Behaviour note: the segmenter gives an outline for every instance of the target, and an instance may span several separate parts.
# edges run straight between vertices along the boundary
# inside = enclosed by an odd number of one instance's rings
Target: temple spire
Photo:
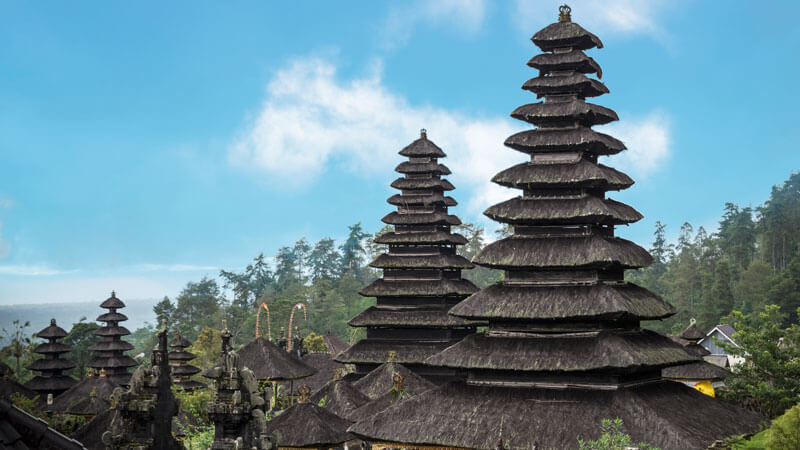
[[[41,373],[27,382],[25,386],[47,397],[48,395],[57,396],[74,385],[78,382],[62,372],[74,368],[75,364],[69,360],[61,358],[62,354],[72,351],[70,347],[57,341],[67,336],[67,332],[56,324],[56,319],[52,318],[49,326],[36,333],[36,337],[47,339],[46,343],[39,344],[33,352],[43,355],[42,359],[36,360],[27,368]]]

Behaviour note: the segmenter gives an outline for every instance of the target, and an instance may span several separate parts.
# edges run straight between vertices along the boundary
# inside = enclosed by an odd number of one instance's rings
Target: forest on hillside
[[[334,333],[351,344],[362,337],[363,330],[347,327],[347,321],[374,303],[374,299],[360,296],[357,291],[380,275],[368,263],[386,249],[373,243],[374,237],[389,230],[388,226],[373,234],[354,223],[342,243],[326,237],[314,243],[302,237],[292,245],[280,248],[271,259],[260,253],[241,272],[221,270],[216,278],[207,277],[189,282],[175,298],[164,297],[153,309],[150,325],[135,330],[126,339],[136,347],[130,354],[146,358],[154,344],[155,325],[163,321],[195,344],[191,350],[199,356],[198,365],[210,364],[219,350],[219,330],[224,318],[238,348],[255,336],[257,312],[263,303],[269,308],[271,334],[274,339],[286,333],[292,308],[302,301],[304,309],[296,309],[293,324],[301,335]],[[657,223],[650,249],[655,261],[651,266],[637,271],[628,271],[626,278],[657,293],[677,308],[677,315],[664,320],[645,323],[646,327],[667,334],[678,334],[694,317],[704,331],[726,319],[733,310],[748,313],[761,310],[767,305],[777,305],[785,326],[798,322],[797,310],[800,304],[800,174],[792,174],[789,179],[773,188],[767,201],[754,209],[727,202],[723,207],[718,230],[713,232],[684,223],[676,243],[666,241],[667,224]],[[32,350],[38,343],[25,323],[17,323],[10,329],[4,330],[7,344],[0,352],[0,357],[13,368],[18,368],[17,377],[23,381],[34,375],[24,368],[37,356]],[[89,348],[97,339],[92,332],[99,326],[91,319],[72,324],[60,324],[71,332],[62,342],[74,348],[67,356],[78,364],[73,375],[82,376],[90,356]],[[471,258],[485,245],[486,230],[473,224],[463,224],[456,229],[469,240],[459,251],[464,257]],[[502,272],[477,267],[463,274],[481,288],[502,279]],[[262,336],[268,333],[266,313],[263,309],[259,325]],[[507,228],[497,233],[501,236],[511,231]]]

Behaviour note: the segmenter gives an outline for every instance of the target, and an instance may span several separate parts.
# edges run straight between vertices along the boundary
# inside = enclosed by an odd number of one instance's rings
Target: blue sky
[[[269,255],[301,238],[344,237],[347,225],[359,222],[373,232],[391,207],[385,203],[400,149],[417,137],[421,127],[446,151],[459,206],[453,210],[464,220],[494,227],[481,213],[489,205],[517,194],[489,184],[492,174],[525,158],[501,144],[506,136],[526,126],[507,117],[515,107],[536,99],[518,87],[536,73],[524,63],[538,51],[527,38],[556,19],[558,1],[443,0],[436,2],[0,2],[0,304],[103,299],[112,288],[128,299],[174,296],[186,282],[223,269],[239,269],[261,250]],[[800,167],[800,130],[795,119],[800,68],[800,29],[795,23],[800,4],[788,2],[760,6],[744,1],[653,1],[572,2],[573,20],[599,35],[607,47],[590,53],[604,68],[603,80],[612,92],[595,101],[616,110],[622,120],[606,130],[626,142],[631,151],[606,161],[637,179],[632,189],[611,196],[637,207],[647,218],[618,232],[648,246],[655,219],[667,223],[672,236],[684,221],[714,228],[726,201],[755,206],[766,200],[770,189]]]

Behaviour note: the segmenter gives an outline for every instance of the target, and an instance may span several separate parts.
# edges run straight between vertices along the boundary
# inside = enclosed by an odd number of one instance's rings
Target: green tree
[[[199,332],[204,327],[219,323],[220,317],[220,305],[222,301],[219,288],[215,280],[205,277],[198,282],[189,282],[176,299],[176,308],[173,315],[174,327],[185,337],[191,341],[197,338]]]
[[[175,306],[166,295],[160,302],[153,306],[153,311],[156,316],[156,323],[160,325],[162,323],[172,324],[173,317],[175,310]]]
[[[26,331],[26,328],[30,327],[30,322],[25,320],[24,324],[17,319],[12,322],[12,328],[9,330],[3,327],[2,331],[9,343],[0,352],[14,358],[16,369],[14,374],[18,381],[24,380],[21,362],[27,356],[31,350],[31,340],[29,335]]]
[[[341,256],[336,247],[334,239],[328,238],[323,238],[316,243],[310,253],[308,259],[308,263],[310,270],[310,276],[313,283],[322,280],[334,280],[338,275]]]
[[[767,441],[767,448],[771,450],[795,450],[800,449],[800,403],[798,403],[773,422],[769,429]]]
[[[467,240],[466,245],[457,247],[458,254],[470,260],[479,252],[484,248],[485,242],[484,238],[485,232],[484,228],[470,223],[464,223],[455,227],[455,231],[463,235]],[[477,266],[472,269],[462,271],[462,277],[471,281],[478,287],[481,288],[491,285],[501,280],[503,275],[502,271],[495,270],[480,266]]]
[[[789,328],[782,328],[783,317],[777,305],[768,305],[762,310],[747,315],[735,310],[727,319],[737,331],[733,338],[737,345],[722,343],[723,347],[731,354],[745,358],[746,362],[733,367],[731,376],[726,379],[726,390],[722,392],[723,397],[740,403],[769,417],[777,417],[796,402],[800,393],[800,327],[796,323]]]
[[[340,246],[342,273],[351,273],[360,278],[362,274],[364,263],[364,258],[366,254],[364,247],[364,240],[371,235],[364,231],[360,222],[348,227],[349,232],[345,242]]]
[[[601,423],[601,436],[596,440],[588,441],[578,440],[580,450],[626,450],[630,449],[647,450],[659,450],[644,443],[634,444],[630,436],[623,432],[623,421],[618,418],[614,419],[603,419]]]
[[[769,302],[779,305],[781,309],[786,315],[785,325],[798,322],[798,316],[797,312],[800,307],[800,252],[799,250],[782,271],[770,280],[771,282],[767,294]]]
[[[754,260],[750,264],[741,274],[734,290],[735,308],[740,311],[747,313],[762,309],[768,302],[768,293],[771,286],[775,284],[773,271],[770,265],[759,260]]]
[[[73,376],[78,379],[83,379],[86,374],[87,365],[92,356],[92,352],[88,348],[101,340],[100,337],[93,333],[100,327],[96,322],[86,322],[86,318],[84,315],[78,322],[74,323],[67,336],[63,338],[60,342],[71,347],[71,351],[65,355],[65,358],[70,360],[77,365],[73,370]]]
[[[757,229],[760,234],[760,247],[765,260],[770,263],[775,270],[783,270],[797,250],[800,239],[800,181],[800,172],[792,174],[781,186],[773,186],[770,197],[757,211],[761,217],[757,225]]]
[[[716,265],[713,276],[713,281],[707,294],[705,294],[702,303],[703,309],[701,312],[699,322],[703,328],[709,328],[715,325],[721,317],[725,316],[732,311],[734,298],[733,297],[730,267],[726,260],[720,260]]]

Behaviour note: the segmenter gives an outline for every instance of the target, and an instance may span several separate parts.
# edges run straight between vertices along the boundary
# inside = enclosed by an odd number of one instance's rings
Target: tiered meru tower
[[[168,359],[170,363],[173,379],[173,383],[190,392],[198,388],[205,387],[205,384],[191,379],[192,376],[200,372],[200,369],[190,364],[190,362],[197,357],[194,354],[185,350],[192,345],[188,340],[181,336],[179,332],[176,332],[175,338],[169,343],[169,347],[173,350],[168,353]]]
[[[348,323],[355,327],[366,327],[367,338],[360,341],[338,356],[338,361],[355,365],[358,374],[363,375],[385,362],[390,351],[396,351],[397,361],[425,377],[437,381],[450,376],[453,371],[424,367],[420,364],[428,357],[475,331],[475,322],[447,315],[448,309],[478,290],[471,282],[461,278],[461,270],[474,267],[469,261],[456,253],[456,247],[467,243],[463,236],[452,232],[451,227],[461,223],[457,217],[448,213],[448,207],[456,205],[456,201],[444,193],[454,189],[451,183],[441,177],[452,172],[437,160],[447,155],[428,138],[424,129],[419,138],[398,153],[408,158],[394,169],[403,175],[390,185],[402,192],[389,198],[388,202],[398,209],[384,217],[383,221],[395,229],[376,238],[374,242],[388,245],[388,251],[375,259],[370,266],[383,270],[383,276],[361,290],[360,295],[377,298],[377,305],[364,311]]]
[[[37,359],[27,368],[41,373],[26,383],[26,387],[46,396],[50,394],[56,396],[65,391],[77,383],[74,379],[64,374],[63,371],[74,368],[75,364],[71,360],[62,359],[61,355],[72,350],[69,346],[56,341],[67,336],[67,332],[56,324],[56,320],[51,318],[50,325],[37,333],[36,337],[46,339],[47,343],[42,343],[35,348],[34,352],[43,355],[43,359]]]
[[[133,345],[122,340],[122,336],[130,335],[130,330],[118,324],[129,319],[116,310],[126,307],[124,303],[116,297],[115,292],[112,291],[111,296],[99,306],[110,311],[97,317],[97,321],[103,322],[107,324],[95,330],[94,334],[101,337],[101,341],[88,348],[95,352],[95,356],[87,365],[98,370],[104,369],[107,377],[116,383],[126,384],[130,377],[129,368],[137,366],[137,362],[129,356],[125,355],[126,351],[133,349]]]
[[[540,73],[522,86],[545,100],[517,108],[511,115],[537,127],[508,137],[506,146],[531,155],[531,160],[498,173],[493,182],[523,191],[521,196],[488,208],[486,216],[514,227],[514,234],[489,245],[472,260],[479,265],[505,271],[504,280],[484,289],[453,307],[449,313],[460,318],[489,321],[488,332],[468,336],[425,362],[468,373],[467,379],[423,393],[351,427],[352,431],[373,441],[474,448],[576,448],[580,439],[597,439],[602,419],[619,417],[635,442],[644,441],[661,448],[704,448],[716,439],[759,429],[753,414],[724,405],[685,386],[660,379],[660,369],[696,359],[666,337],[640,328],[640,321],[665,318],[675,313],[673,307],[648,290],[624,281],[624,270],[647,266],[653,259],[642,247],[614,235],[614,226],[638,221],[642,216],[629,206],[606,198],[606,192],[628,188],[633,182],[627,175],[598,163],[598,156],[614,155],[626,149],[620,141],[590,128],[618,119],[612,110],[584,101],[609,91],[602,83],[585,74],[602,74],[599,65],[583,51],[603,45],[598,38],[570,20],[568,7],[562,6],[559,21],[534,34],[533,42],[545,52],[527,63]]]

